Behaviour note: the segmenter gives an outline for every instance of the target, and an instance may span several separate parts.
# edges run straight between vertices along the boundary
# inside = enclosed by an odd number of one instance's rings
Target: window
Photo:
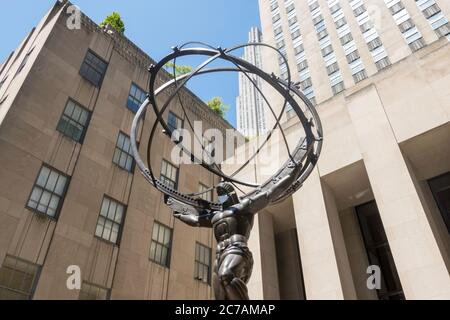
[[[100,86],[107,68],[107,63],[101,59],[91,51],[89,50],[87,53],[80,70],[80,75],[93,84],[94,86],[98,87]]]
[[[276,43],[277,48],[280,49],[284,47],[285,46],[285,42],[283,39],[279,41]]]
[[[8,75],[6,75],[0,82],[0,89],[6,81],[8,77]]]
[[[298,17],[295,16],[291,17],[288,21],[288,25],[291,26],[297,22],[297,18]]]
[[[277,2],[273,2],[275,3],[271,4],[270,9],[271,7],[271,11],[274,11],[277,7],[278,9],[278,3]]]
[[[425,46],[425,42],[424,42],[423,38],[420,38],[416,40],[409,44],[409,46],[413,52],[414,52],[424,47]]]
[[[372,23],[369,21],[365,22],[364,24],[360,25],[360,28],[363,33],[371,29],[372,27]]]
[[[50,217],[55,218],[59,212],[65,195],[69,180],[69,177],[56,170],[44,165],[41,168],[27,204],[27,207],[38,212],[46,215]]]
[[[425,16],[427,19],[440,12],[441,10],[437,4],[436,3],[423,10],[423,12]]]
[[[297,68],[299,72],[300,72],[307,68],[308,67],[307,60],[304,60],[302,61],[297,64]]]
[[[372,51],[377,48],[381,46],[382,44],[381,40],[379,39],[381,38],[376,38],[367,43],[369,50]]]
[[[297,38],[301,35],[300,30],[297,30],[292,33],[291,34],[292,39],[296,39]]]
[[[108,197],[104,196],[95,232],[95,236],[105,240],[114,244],[118,244],[120,240],[120,234],[125,212],[125,206],[118,202]]]
[[[0,300],[27,300],[31,299],[39,276],[40,266],[22,259],[8,255],[6,255],[0,270]]]
[[[141,89],[133,83],[132,82],[127,102],[127,107],[134,112],[137,112],[139,108],[145,100],[147,95],[145,91]]]
[[[409,19],[405,21],[398,26],[401,32],[403,33],[415,26],[411,19]]]
[[[69,99],[64,110],[63,114],[62,114],[56,129],[64,135],[77,142],[82,143],[87,129],[90,118],[90,112],[86,109],[74,101]]]
[[[313,18],[313,24],[316,25],[320,22],[324,21],[323,20],[323,19],[322,15],[318,15],[317,17]]]
[[[211,272],[211,248],[205,246],[199,243],[196,243],[195,254],[194,279],[210,284]]]
[[[310,87],[312,84],[311,78],[309,78],[305,79],[306,80],[300,82],[300,86],[301,90],[305,90],[305,89]]]
[[[132,172],[134,165],[134,159],[132,154],[130,138],[120,131],[118,137],[116,144],[114,155],[112,161],[121,168],[130,172]]]
[[[378,265],[381,270],[381,289],[377,289],[377,293],[380,299],[385,300],[403,300],[405,299],[402,288],[389,245],[375,201],[371,201],[371,202],[361,205],[355,208],[367,254],[368,260],[370,265]]]
[[[320,40],[327,36],[328,34],[326,29],[323,30],[318,33],[317,32],[318,38]]]
[[[375,63],[377,68],[379,71],[391,65],[390,61],[388,57],[386,57],[382,59]]]
[[[327,71],[328,75],[330,75],[335,72],[339,70],[338,64],[339,63],[335,62],[334,63],[328,66],[327,67]]]
[[[29,52],[26,55],[19,66],[17,71],[15,75],[16,76],[22,71],[26,64],[30,56],[34,49],[34,48],[35,47],[31,48]]]
[[[272,22],[275,23],[280,20],[280,14],[276,14],[276,15],[272,17]]]
[[[286,13],[288,13],[295,9],[293,2],[291,5],[290,3],[290,5],[286,7]]]
[[[353,80],[354,78],[355,83],[357,83],[367,78],[367,75],[365,70],[362,70],[353,75]]]
[[[351,34],[352,33],[349,33],[345,35],[341,38],[340,39],[342,45],[344,45],[351,41],[352,39],[353,41],[353,38]]]
[[[341,8],[338,2],[337,4],[336,4],[331,7],[330,8],[330,12],[333,14]]]
[[[435,32],[439,35],[438,36],[442,37],[447,35],[450,34],[450,25],[447,21],[447,23],[436,29],[435,28]]]
[[[279,27],[275,28],[274,31],[275,36],[279,35],[282,31],[282,29],[280,25]]]
[[[1,105],[5,102],[8,97],[8,94],[4,95],[1,99],[0,97],[0,105]]]
[[[167,161],[163,159],[162,162],[161,170],[160,181],[166,185],[174,189],[177,189],[178,179],[178,168],[173,165]]]
[[[312,11],[318,8],[319,6],[318,2],[317,1],[309,5],[310,12],[311,11]]]
[[[397,2],[397,3],[390,7],[391,14],[393,14],[393,15],[397,13],[401,10],[405,8],[404,7],[402,3],[403,2]]]
[[[94,284],[83,281],[80,291],[79,298],[79,300],[108,300],[110,296],[110,289],[105,288]]]
[[[360,15],[366,11],[366,9],[364,5],[362,5],[358,7],[353,10],[355,16],[359,16]]]
[[[173,113],[174,112],[169,111],[168,120],[167,124],[169,128],[172,132],[178,129],[182,129],[183,125],[183,123],[182,119]]]
[[[337,94],[343,91],[344,89],[344,84],[342,81],[336,84],[337,85],[332,86],[332,90],[333,94]]]
[[[212,190],[206,191],[211,188],[201,183],[199,183],[199,192],[204,192],[198,196],[204,200],[212,202]]]
[[[299,54],[304,51],[304,47],[303,44],[299,44],[298,46],[294,47],[294,51],[296,55]]]
[[[340,19],[336,21],[335,20],[336,27],[339,28],[347,23],[346,22],[346,21],[344,17]]]
[[[150,248],[150,260],[162,266],[169,268],[170,264],[170,256],[172,237],[172,229],[161,224],[155,221],[153,227],[152,238]]]
[[[346,56],[348,64],[349,63],[351,63],[356,60],[360,58],[359,52],[356,50],[350,53]]]
[[[324,57],[333,52],[333,49],[331,45],[329,45],[321,49],[322,56]]]

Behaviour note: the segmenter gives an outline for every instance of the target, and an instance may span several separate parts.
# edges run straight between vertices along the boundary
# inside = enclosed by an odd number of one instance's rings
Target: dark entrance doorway
[[[380,300],[401,300],[405,299],[400,281],[394,262],[378,209],[375,200],[355,207],[358,218],[368,258],[370,265],[376,265],[380,267],[381,275],[381,289],[377,289],[377,293]]]

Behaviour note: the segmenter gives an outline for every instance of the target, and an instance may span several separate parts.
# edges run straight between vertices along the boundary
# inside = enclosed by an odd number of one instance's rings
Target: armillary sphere
[[[211,191],[215,186],[198,193],[185,194],[167,185],[158,178],[152,168],[150,158],[152,152],[153,140],[159,124],[170,139],[173,132],[162,116],[169,105],[177,96],[190,79],[207,74],[226,72],[235,72],[244,74],[256,88],[275,120],[274,125],[268,132],[251,157],[245,161],[240,168],[230,174],[225,174],[217,163],[208,163],[202,159],[198,159],[187,147],[182,147],[183,152],[195,163],[199,164],[209,171],[237,188],[244,186],[251,189],[240,200],[252,199],[270,189],[277,182],[289,176],[293,182],[287,185],[283,192],[279,192],[267,203],[272,204],[283,200],[298,190],[309,175],[317,162],[322,147],[322,129],[319,117],[312,103],[299,89],[299,83],[291,82],[291,75],[286,58],[279,50],[267,44],[261,43],[250,43],[233,47],[229,49],[217,48],[198,42],[191,42],[172,48],[172,52],[155,64],[149,67],[150,76],[147,97],[136,113],[132,124],[131,135],[131,146],[137,166],[148,182],[165,195],[187,206],[204,210],[219,211],[223,210],[222,204],[204,200],[199,197],[202,193]],[[288,151],[288,157],[284,163],[271,178],[260,184],[239,180],[236,176],[260,151],[269,141],[275,129],[280,129],[285,144]],[[266,72],[249,62],[232,53],[248,46],[260,46],[275,51],[284,62],[287,67],[287,80]],[[281,126],[280,121],[288,106],[292,109],[303,128],[305,136],[299,138],[297,145],[291,151],[288,145],[286,137]],[[146,163],[140,156],[136,140],[139,121],[143,119],[146,109],[151,106],[156,116],[148,141]],[[163,70],[167,63],[186,56],[205,57],[204,62],[185,75],[176,75],[174,66],[172,77],[167,77],[167,71]],[[263,80],[284,98],[284,102],[280,112],[276,114],[269,101],[255,82],[255,76]],[[194,130],[181,99],[178,99],[190,129]],[[161,106],[156,99],[165,92],[169,94],[166,100]],[[221,60],[228,64],[224,67],[207,67]],[[167,82],[156,88],[157,79],[166,78]],[[205,150],[201,137],[195,136]]]

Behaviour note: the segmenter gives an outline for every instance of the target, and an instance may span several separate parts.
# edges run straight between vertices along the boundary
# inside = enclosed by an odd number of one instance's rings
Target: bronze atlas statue
[[[292,82],[289,68],[287,68],[287,77],[283,79],[268,73],[232,53],[249,46],[260,46],[268,50],[274,50],[287,67],[287,60],[280,51],[269,45],[262,43],[251,43],[238,46],[229,49],[217,48],[198,42],[190,42],[178,47],[172,48],[172,52],[157,63],[149,67],[150,77],[147,98],[136,113],[131,130],[131,144],[136,164],[148,182],[164,194],[165,203],[173,210],[174,216],[190,226],[212,228],[217,242],[216,258],[214,267],[213,284],[216,299],[235,300],[249,299],[246,285],[252,272],[253,259],[247,243],[253,224],[254,215],[270,205],[284,200],[300,188],[313,169],[318,159],[322,144],[322,130],[320,120],[313,105],[299,89],[299,84]],[[168,125],[162,116],[174,98],[178,96],[178,100],[188,124],[193,132],[192,123],[189,119],[182,101],[179,97],[180,91],[191,78],[219,72],[230,72],[241,73],[253,84],[274,117],[275,123],[253,154],[240,168],[231,174],[225,174],[219,164],[200,159],[184,145],[182,136],[176,136],[174,127]],[[153,139],[159,125],[162,127],[164,134],[171,138],[175,145],[181,145],[181,150],[192,162],[201,166],[221,179],[219,183],[201,192],[189,194],[183,194],[154,175],[150,161]],[[288,158],[278,170],[268,179],[260,184],[237,179],[236,174],[254,158],[271,137],[275,129],[280,130],[288,151]],[[139,123],[143,119],[148,106],[151,106],[156,116],[147,145],[147,164],[141,158],[136,140]],[[289,106],[303,128],[304,136],[300,137],[291,151],[279,121]],[[284,98],[284,102],[281,112],[277,115],[255,79],[261,79]],[[176,60],[184,57],[204,57],[205,61],[188,73],[177,74],[175,67]],[[203,200],[201,194],[216,191],[218,202]],[[169,74],[163,69],[172,62],[173,73]],[[162,78],[168,80],[156,89],[156,82],[160,83]],[[238,186],[250,188],[250,191],[244,192]],[[216,66],[221,60],[226,66]],[[162,97],[167,97],[160,107]],[[208,150],[201,142],[203,151]],[[201,137],[196,137],[197,141],[202,141]],[[238,190],[242,191],[243,195],[238,195]]]

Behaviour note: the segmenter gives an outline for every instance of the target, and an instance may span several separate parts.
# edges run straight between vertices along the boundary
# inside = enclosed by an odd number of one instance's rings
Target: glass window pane
[[[42,167],[37,181],[36,184],[42,187],[44,187],[48,177],[50,173],[50,169],[46,167]]]
[[[109,240],[112,228],[112,222],[106,219],[105,224],[102,237],[106,240]]]
[[[74,109],[74,111],[71,117],[74,121],[79,122],[79,119],[81,115],[81,111],[82,111],[80,107],[76,106]]]
[[[152,241],[150,248],[150,258],[151,260],[155,260],[156,250],[156,243]]]
[[[87,123],[88,118],[89,114],[86,110],[83,110],[80,117],[79,122],[81,125],[85,126]]]
[[[122,221],[122,219],[124,208],[122,205],[118,205],[116,211],[115,217],[114,219],[117,223],[121,223]]]
[[[40,198],[43,190],[42,189],[38,187],[34,187],[34,188],[30,197],[30,199],[28,203],[28,207],[29,206],[33,208],[36,208]]]
[[[118,140],[117,142],[117,146],[121,149],[123,148],[125,137],[122,133],[119,132]]]
[[[51,197],[51,193],[44,191],[42,195],[38,206],[38,210],[44,213],[45,213],[46,210]]]
[[[165,246],[169,246],[170,245],[171,231],[170,229],[165,228],[164,236],[164,240],[163,243]]]
[[[163,243],[164,241],[164,235],[166,231],[166,228],[162,226],[160,227],[160,231],[158,235],[158,241],[159,243]]]
[[[113,224],[113,228],[112,229],[110,241],[116,243],[118,237],[119,229],[119,225],[117,224]]]
[[[109,203],[110,205],[110,200],[106,198],[104,198],[102,204],[102,205],[100,213],[102,216],[107,217],[108,213]]]
[[[66,176],[60,175],[59,176],[54,192],[59,195],[62,195],[64,191],[67,180]]]
[[[152,240],[157,240],[158,238],[159,225],[156,222],[153,227]]]
[[[158,243],[156,247],[155,258],[156,262],[161,263],[162,263],[161,257],[162,253],[162,246],[159,244]]]
[[[110,201],[110,204],[107,217],[108,219],[112,220],[114,219],[117,206],[117,203],[113,201]]]
[[[162,264],[167,265],[168,251],[168,249],[164,247],[162,247],[161,262]]]
[[[103,217],[99,217],[97,224],[96,231],[95,230],[95,235],[101,237],[102,235],[103,228],[105,223],[105,219]]]

